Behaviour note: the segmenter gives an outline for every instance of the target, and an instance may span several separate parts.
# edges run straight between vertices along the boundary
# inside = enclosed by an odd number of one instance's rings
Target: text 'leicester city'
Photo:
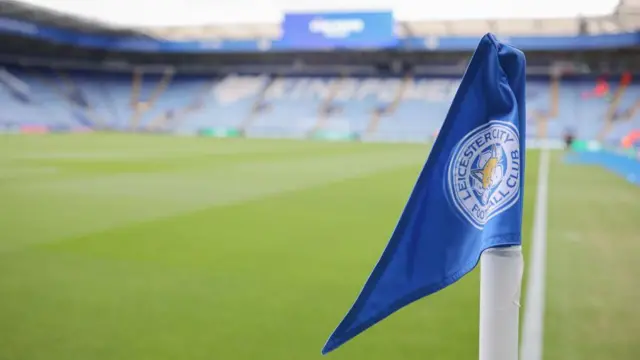
[[[480,229],[493,217],[507,209],[517,202],[520,186],[520,178],[521,158],[519,136],[517,128],[510,123],[501,121],[492,121],[475,129],[462,139],[458,145],[450,161],[447,181],[450,194],[454,205],[473,226]]]

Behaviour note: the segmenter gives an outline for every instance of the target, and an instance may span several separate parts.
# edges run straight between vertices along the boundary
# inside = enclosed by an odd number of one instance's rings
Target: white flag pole
[[[481,257],[480,315],[479,346],[479,360],[518,360],[520,293],[524,263],[520,245],[511,247],[492,248],[484,251]]]

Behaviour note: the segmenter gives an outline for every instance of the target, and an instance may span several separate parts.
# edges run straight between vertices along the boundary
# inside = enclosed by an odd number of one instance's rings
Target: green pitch
[[[386,244],[428,152],[428,146],[188,138],[112,135],[0,136],[0,360],[130,360],[195,359],[218,360],[294,360],[319,359],[323,343],[350,306]],[[635,360],[640,358],[640,291],[637,282],[640,277],[640,190],[597,168],[563,165],[558,154],[552,162],[550,184],[545,349],[546,359],[588,359]],[[478,277],[476,271],[453,286],[405,308],[329,356],[338,359],[433,359],[454,360],[478,358]],[[538,152],[529,152],[526,179],[525,245],[531,233],[538,164]]]

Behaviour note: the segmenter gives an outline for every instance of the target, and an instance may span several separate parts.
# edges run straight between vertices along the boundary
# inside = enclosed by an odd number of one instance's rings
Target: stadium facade
[[[0,1],[0,100],[3,105],[0,128],[4,132],[54,132],[103,130],[232,136],[335,139],[369,141],[429,141],[437,133],[474,47],[483,33],[490,32],[525,51],[528,62],[527,107],[530,139],[559,139],[568,131],[579,139],[626,145],[640,125],[640,0],[622,1],[613,15],[591,18],[397,22],[389,12],[287,14],[281,24],[250,24],[227,26],[151,28],[120,28],[11,1]]]

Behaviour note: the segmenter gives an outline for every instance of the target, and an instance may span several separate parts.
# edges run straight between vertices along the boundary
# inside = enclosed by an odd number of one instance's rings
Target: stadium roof
[[[86,18],[68,14],[50,9],[32,5],[22,2],[11,0],[0,0],[0,16],[7,17],[13,19],[27,21],[59,28],[63,28],[79,30],[86,33],[101,33],[129,35],[144,35],[133,29],[115,25],[95,19]]]
[[[398,21],[396,27],[396,33],[400,36],[476,36],[490,31],[502,36],[525,35],[576,35],[582,32],[593,33],[617,33],[637,30],[640,25],[640,17],[634,11],[640,8],[640,0],[623,0],[618,7],[618,11],[612,15],[594,16],[583,19],[577,17],[525,19],[492,19]],[[176,40],[201,39],[278,39],[281,35],[280,22],[240,23],[188,26],[140,26],[136,27],[116,25],[95,19],[67,14],[45,7],[35,6],[12,0],[0,0],[0,15],[65,28],[72,28],[89,33],[101,33],[139,35],[146,35],[158,38]],[[70,1],[65,4],[86,4],[95,0],[81,0],[78,2]],[[38,0],[39,3],[53,3],[52,0]],[[634,15],[625,17],[621,13]],[[148,3],[150,7],[154,4]]]
[[[451,20],[400,22],[396,23],[396,35],[403,36],[476,36],[491,32],[504,36],[529,35],[564,35],[568,36],[577,35],[582,31],[581,23],[582,19],[574,18],[561,18],[557,19],[521,19],[473,20],[455,21]],[[258,24],[216,25],[203,26],[138,28],[138,30],[157,37],[176,40],[185,39],[211,38],[216,39],[250,39],[261,38],[272,39],[281,37],[280,24]],[[636,30],[632,25],[620,22],[618,17],[612,16],[604,16],[584,19],[586,32],[594,34],[609,33],[618,33]]]

